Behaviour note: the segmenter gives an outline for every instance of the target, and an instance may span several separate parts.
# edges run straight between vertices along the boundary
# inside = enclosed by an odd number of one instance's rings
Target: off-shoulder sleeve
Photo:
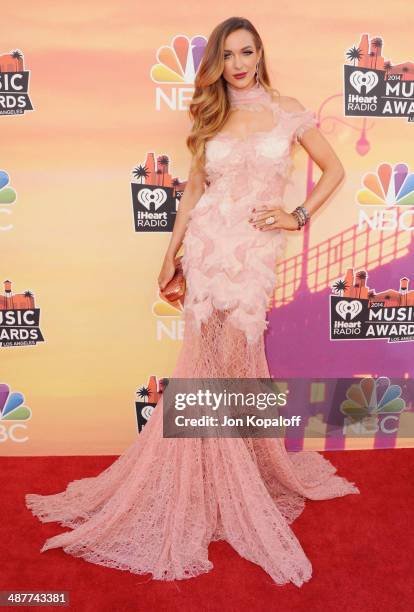
[[[317,126],[317,121],[315,117],[313,112],[309,109],[305,109],[302,111],[297,111],[290,113],[291,117],[292,141],[299,144],[301,136],[309,129]]]

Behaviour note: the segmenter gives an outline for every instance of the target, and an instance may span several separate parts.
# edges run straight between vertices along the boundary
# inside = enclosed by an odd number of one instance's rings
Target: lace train
[[[61,547],[68,553],[94,563],[140,574],[151,573],[155,580],[176,580],[190,578],[211,570],[213,565],[207,556],[210,541],[225,540],[243,557],[261,566],[277,584],[293,583],[298,587],[311,578],[312,566],[289,525],[305,508],[305,499],[322,500],[359,492],[355,484],[335,474],[336,468],[316,451],[287,452],[282,439],[223,438],[189,439],[162,438],[162,395],[148,422],[133,444],[124,451],[117,460],[96,477],[85,478],[69,483],[65,491],[52,495],[26,494],[26,506],[43,522],[55,521],[71,529],[47,539],[40,551]],[[233,327],[228,320],[230,311],[214,310],[207,323],[203,324],[199,333],[192,312],[186,311],[184,341],[172,376],[178,378],[269,377],[263,337],[255,344],[248,343],[243,332]]]

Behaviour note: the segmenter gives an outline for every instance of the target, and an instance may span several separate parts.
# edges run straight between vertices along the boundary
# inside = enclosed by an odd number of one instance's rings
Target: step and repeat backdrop
[[[362,5],[353,0],[338,8],[327,0],[311,3],[227,3],[225,9],[218,3],[192,11],[183,3],[157,2],[157,9],[131,2],[40,2],[3,7],[0,55],[0,454],[10,455],[118,454],[135,439],[150,417],[172,371],[182,343],[184,325],[181,308],[169,305],[159,296],[157,279],[187,180],[190,156],[184,141],[191,126],[187,108],[209,33],[220,21],[240,13],[252,21],[263,38],[272,85],[314,111],[320,129],[332,145],[346,168],[346,179],[303,232],[289,232],[286,252],[277,264],[278,281],[268,313],[266,351],[272,376],[283,381],[290,378],[351,378],[336,398],[352,414],[365,415],[372,434],[332,440],[320,419],[320,438],[302,443],[315,449],[413,446],[407,425],[413,417],[414,289],[414,54],[407,3],[394,2],[379,20],[376,1],[368,0]],[[294,151],[295,168],[284,201],[288,210],[302,203],[320,177],[320,170],[299,144]],[[317,421],[327,399],[323,381],[302,385],[303,400],[311,406],[310,421]]]

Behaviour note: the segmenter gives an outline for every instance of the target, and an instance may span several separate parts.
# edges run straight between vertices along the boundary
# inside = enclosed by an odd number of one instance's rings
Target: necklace
[[[228,82],[226,82],[226,86],[231,107],[235,107],[246,104],[251,105],[259,104],[264,105],[271,103],[271,95],[268,93],[260,82],[256,82],[254,86],[247,88],[238,88],[232,85]]]

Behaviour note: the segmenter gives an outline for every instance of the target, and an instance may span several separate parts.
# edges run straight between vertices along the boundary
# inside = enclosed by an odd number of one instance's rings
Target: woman
[[[266,312],[275,284],[275,259],[283,251],[285,231],[294,231],[303,226],[339,184],[345,172],[337,156],[315,126],[313,114],[292,97],[274,99],[266,67],[262,42],[254,26],[247,19],[231,18],[218,25],[211,34],[195,83],[195,92],[190,110],[195,125],[187,141],[193,156],[189,180],[184,193],[158,281],[162,290],[174,274],[174,256],[184,243],[183,269],[188,283],[184,307],[185,335],[173,378],[270,378],[264,347]],[[290,582],[300,586],[311,577],[311,564],[289,525],[304,510],[305,499],[320,500],[360,492],[354,484],[336,475],[335,466],[314,450],[288,454],[280,438],[163,438],[162,396],[138,439],[109,467],[96,477],[72,481],[64,492],[51,495],[26,494],[26,505],[44,522],[55,521],[72,529],[48,539],[41,551],[62,546],[64,551],[92,562],[138,573],[151,572],[154,579],[167,580],[190,578],[213,568],[208,558],[208,545],[212,540],[226,539],[241,556],[262,566],[278,585]],[[292,164],[291,149],[294,142],[300,142],[324,172],[310,197],[294,213],[283,210],[283,193]]]

